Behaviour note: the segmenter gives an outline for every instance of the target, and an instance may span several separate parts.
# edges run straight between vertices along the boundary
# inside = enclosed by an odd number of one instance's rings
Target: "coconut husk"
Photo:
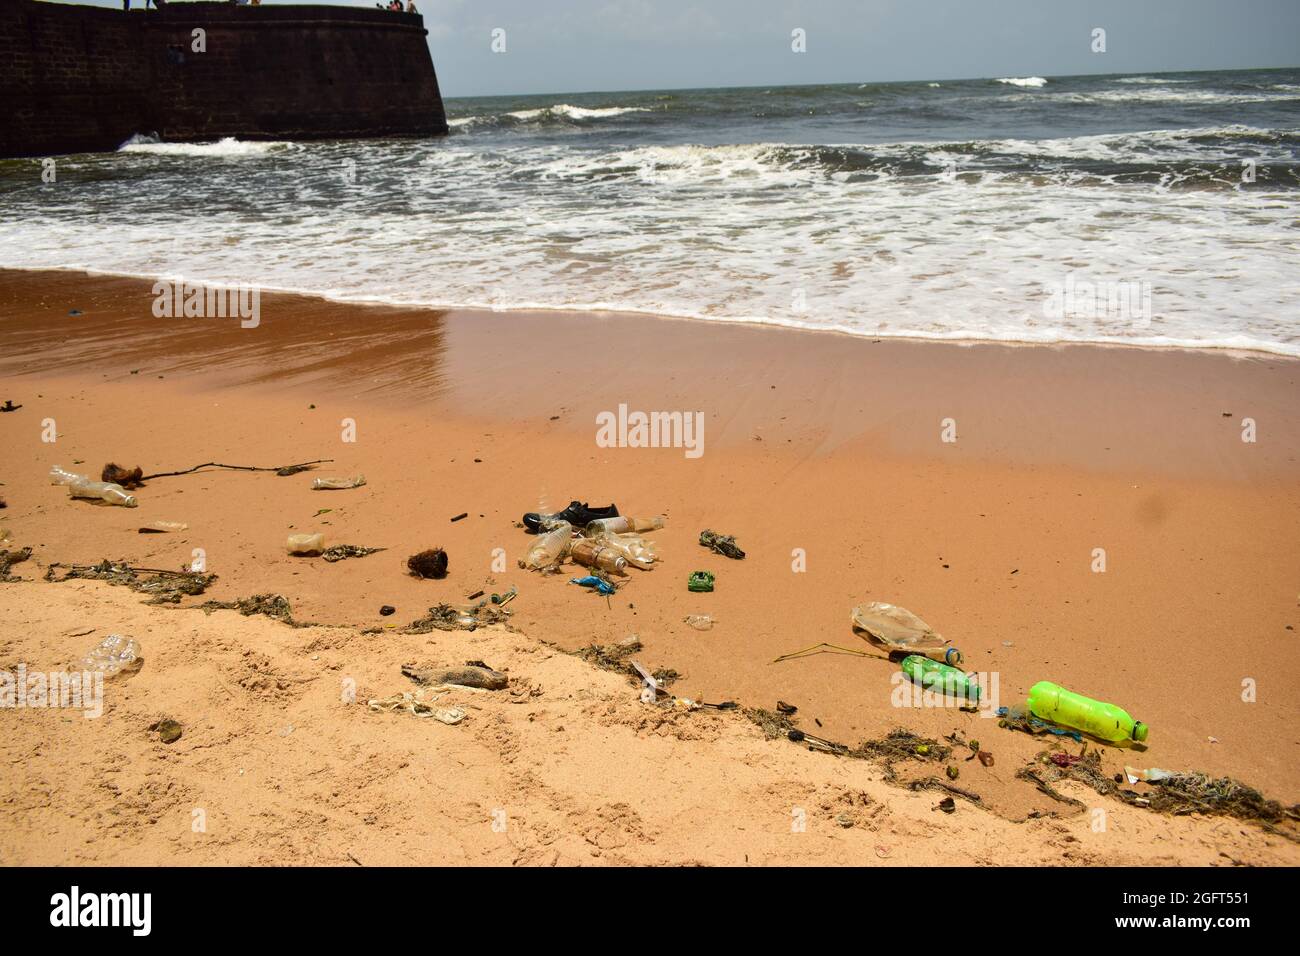
[[[440,579],[446,577],[448,566],[448,558],[446,552],[441,548],[432,548],[412,555],[408,558],[407,565],[410,572],[415,577],[425,579]]]
[[[101,481],[115,483],[127,490],[135,489],[143,484],[143,473],[142,468],[138,466],[133,469],[126,469],[114,463],[108,463],[103,468],[101,474]]]

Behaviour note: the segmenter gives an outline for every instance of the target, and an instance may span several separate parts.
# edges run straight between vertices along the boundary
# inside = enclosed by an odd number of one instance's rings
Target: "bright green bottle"
[[[950,696],[977,701],[980,695],[980,688],[975,678],[967,675],[958,668],[917,655],[909,655],[900,662],[901,669],[912,681],[922,686],[943,692]]]
[[[1039,718],[1081,731],[1102,740],[1116,742],[1130,739],[1139,742],[1146,741],[1148,733],[1147,725],[1135,720],[1123,709],[1113,704],[1101,702],[1067,690],[1052,682],[1042,681],[1031,687],[1027,702],[1028,709]]]

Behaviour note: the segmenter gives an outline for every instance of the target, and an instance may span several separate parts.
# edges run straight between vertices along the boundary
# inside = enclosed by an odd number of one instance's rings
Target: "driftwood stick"
[[[142,481],[150,480],[161,477],[179,476],[193,473],[209,467],[248,471],[276,472],[288,469],[302,469],[310,465],[333,462],[333,459],[322,459],[283,466],[271,467],[262,467],[226,464],[213,462],[204,463],[185,470],[152,474],[143,476]]]

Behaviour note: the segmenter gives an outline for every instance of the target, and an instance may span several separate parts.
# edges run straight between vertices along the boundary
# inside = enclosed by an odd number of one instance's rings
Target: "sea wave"
[[[294,143],[274,141],[245,141],[230,137],[214,142],[203,143],[189,142],[162,142],[155,138],[138,134],[125,141],[119,148],[119,152],[195,158],[240,158],[266,155],[275,151],[296,148]]]
[[[1162,188],[1189,186],[1236,189],[1241,184],[1235,173],[1243,157],[1252,157],[1260,167],[1275,164],[1292,169],[1300,152],[1300,130],[1281,131],[1232,124],[1228,126],[1024,140],[1017,139],[859,144],[795,145],[777,143],[652,146],[564,153],[543,163],[535,172],[544,178],[583,179],[605,182],[632,179],[648,184],[694,188],[727,182],[757,188],[776,188],[803,185],[828,178],[849,183],[912,177],[949,178],[974,174],[992,181],[1012,176],[1034,176],[1046,183],[1071,184],[1146,181]],[[1280,171],[1274,185],[1283,188],[1300,188],[1294,173],[1289,179]]]
[[[1040,88],[1048,84],[1048,80],[1042,77],[1034,76],[1028,77],[1019,77],[997,78],[996,82],[1008,85],[1020,87]]]
[[[610,119],[627,114],[652,112],[650,108],[632,106],[582,107],[564,103],[549,106],[510,111],[502,113],[451,118],[447,122],[454,131],[477,127],[506,128],[514,126],[575,125]]]
[[[1009,94],[1001,98],[1006,102],[1047,102],[1051,104],[1067,103],[1093,105],[1111,103],[1152,103],[1214,106],[1256,103],[1283,103],[1300,98],[1300,92],[1281,90],[1275,93],[1265,92],[1232,92],[1201,90],[1178,90],[1160,87],[1116,90],[1080,91],[1057,91],[1046,94]]]

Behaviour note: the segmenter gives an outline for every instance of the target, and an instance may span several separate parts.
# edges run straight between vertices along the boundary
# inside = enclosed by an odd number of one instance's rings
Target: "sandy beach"
[[[154,318],[152,282],[72,273],[0,272],[0,397],[23,407],[0,416],[0,527],[33,555],[0,590],[0,669],[61,667],[109,632],[135,635],[146,663],[136,676],[107,683],[102,719],[56,710],[0,711],[0,859],[7,863],[982,863],[1296,865],[1300,842],[1232,818],[1160,815],[1068,782],[1063,803],[1017,774],[1051,746],[1080,747],[999,727],[997,720],[954,708],[893,707],[893,662],[829,652],[774,664],[774,658],[822,642],[871,651],[848,625],[852,606],[880,600],[911,608],[964,652],[966,669],[997,674],[1001,703],[1016,706],[1041,679],[1120,705],[1152,728],[1146,750],[1102,748],[1107,777],[1130,765],[1231,776],[1290,806],[1300,800],[1296,627],[1300,625],[1300,360],[1259,353],[919,342],[633,315],[405,310],[264,293],[256,329],[232,319]],[[997,761],[989,768],[960,754],[956,813],[935,810],[944,793],[908,784],[943,775],[944,765],[907,760],[895,770],[770,739],[739,713],[642,705],[632,681],[564,652],[635,636],[644,666],[676,670],[675,696],[768,709],[789,701],[800,729],[850,746],[903,727],[930,738],[976,739]],[[516,524],[524,512],[562,508],[574,498],[668,521],[654,536],[664,560],[605,599],[573,584],[516,567],[534,539]],[[184,605],[276,592],[311,629],[226,611],[144,606],[138,593],[102,582],[42,580],[48,566],[114,561],[179,571],[200,548],[216,583]],[[399,669],[412,660],[451,666],[477,659],[510,673],[509,691],[456,694],[470,716],[457,726],[369,710],[363,702],[413,688]],[[317,458],[334,461],[294,476],[215,470],[148,481],[134,510],[72,500],[46,477],[53,464],[96,476],[105,463],[169,472],[209,461],[271,467]],[[702,413],[701,451],[597,445],[597,415],[619,409]],[[430,606],[517,587],[508,629],[403,634]],[[285,554],[286,535],[308,531],[382,552],[336,563]],[[445,580],[418,580],[405,573],[407,555],[437,545],[450,555]],[[748,557],[733,562],[697,544],[704,527],[735,535]],[[363,473],[365,487],[312,492],[313,476]],[[148,729],[162,715],[181,722],[185,734],[169,746]],[[692,570],[716,574],[714,594],[687,591]],[[137,534],[155,519],[188,523],[180,534]],[[339,701],[342,679],[355,680],[356,704]],[[715,618],[706,632],[683,621],[698,613]],[[205,810],[207,832],[192,832],[193,809]],[[792,832],[792,814],[803,809],[807,832]]]

